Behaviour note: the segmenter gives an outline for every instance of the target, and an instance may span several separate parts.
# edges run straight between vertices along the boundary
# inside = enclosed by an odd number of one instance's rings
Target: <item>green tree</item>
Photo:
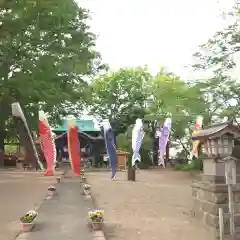
[[[192,123],[198,115],[204,115],[207,105],[199,87],[194,85],[192,86],[173,74],[166,73],[163,69],[156,76],[153,81],[151,86],[152,94],[152,103],[150,107],[152,114],[144,116],[146,120],[156,120],[162,125],[166,117],[170,116],[172,119],[172,128],[171,137],[172,141],[177,141],[187,149],[188,147],[189,137],[186,130],[191,128]]]
[[[149,85],[152,81],[152,77],[145,66],[144,68],[137,68],[121,69],[115,72],[111,72],[104,75],[100,78],[94,80],[92,84],[92,98],[90,102],[90,110],[92,114],[100,119],[108,118],[113,124],[120,132],[124,132],[130,124],[135,123],[136,118],[144,116],[145,112],[145,106],[146,102],[149,92]]]
[[[239,5],[240,1],[236,1],[236,4],[229,16],[231,24],[230,24],[225,28],[219,31],[204,44],[199,47],[199,51],[194,54],[196,63],[192,66],[194,70],[205,72],[209,72],[209,76],[204,79],[198,80],[196,84],[200,86],[205,96],[209,103],[211,113],[209,117],[209,122],[213,121],[226,115],[230,119],[239,117],[240,84],[235,74],[236,66],[236,58],[240,49],[239,45],[240,39],[240,18]]]
[[[85,23],[89,16],[86,10],[78,6],[74,0],[47,0],[26,1],[22,0],[16,1],[2,0],[0,3],[0,108],[1,115],[0,124],[0,134],[1,136],[6,128],[11,129],[8,124],[11,113],[10,104],[15,101],[19,101],[26,113],[30,124],[37,123],[37,113],[40,108],[48,112],[53,119],[60,115],[65,115],[69,111],[73,112],[76,108],[72,108],[73,103],[79,104],[75,106],[82,106],[86,94],[84,92],[89,85],[83,80],[88,76],[96,73],[101,68],[99,55],[95,50],[95,35],[89,31],[89,26]],[[2,149],[2,142],[0,146]]]

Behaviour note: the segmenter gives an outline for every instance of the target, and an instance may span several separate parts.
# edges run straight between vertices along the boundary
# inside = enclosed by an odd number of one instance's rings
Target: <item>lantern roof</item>
[[[231,156],[228,156],[222,159],[222,161],[227,162],[232,161],[232,160],[236,162],[237,161],[239,161],[239,159],[235,157],[230,155]]]
[[[230,134],[234,136],[234,138],[240,138],[240,128],[235,125],[234,126],[232,122],[222,122],[224,123],[219,123],[215,124],[205,127],[192,135],[192,139],[194,140],[198,140],[211,139],[218,138],[225,134]]]

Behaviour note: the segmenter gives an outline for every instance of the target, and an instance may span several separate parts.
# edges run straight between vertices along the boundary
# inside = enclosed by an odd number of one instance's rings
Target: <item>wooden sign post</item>
[[[232,186],[236,184],[236,162],[233,158],[229,159],[229,157],[226,162],[225,160],[225,173],[226,183],[228,186],[228,192],[229,206],[230,224],[230,231],[231,239],[234,240],[235,240],[236,232],[234,218],[234,212],[235,214],[234,207],[234,199]]]
[[[133,165],[132,167],[132,162],[131,155],[129,155],[128,160],[128,181],[135,181],[136,171],[135,167]]]
[[[224,240],[224,215],[223,208],[219,208],[219,226],[220,236],[219,234],[220,240]]]

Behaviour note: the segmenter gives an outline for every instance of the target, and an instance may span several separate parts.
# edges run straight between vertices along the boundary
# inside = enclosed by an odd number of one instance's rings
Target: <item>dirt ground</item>
[[[110,181],[110,172],[92,172],[86,173],[88,182],[92,185],[92,192],[100,208],[105,209],[105,225],[106,235],[108,240],[157,240],[161,239],[174,240],[210,240],[207,230],[202,227],[195,219],[190,216],[191,198],[191,189],[190,185],[192,181],[192,177],[187,173],[158,169],[160,170],[143,170],[136,174],[136,182],[131,182],[127,181],[127,172],[118,172],[116,181]]]
[[[56,177],[44,177],[43,173],[34,171],[33,172],[14,170],[0,170],[0,240],[12,240],[20,230],[19,218],[27,211],[33,209],[40,205],[47,193],[47,189],[48,185],[56,182]]]

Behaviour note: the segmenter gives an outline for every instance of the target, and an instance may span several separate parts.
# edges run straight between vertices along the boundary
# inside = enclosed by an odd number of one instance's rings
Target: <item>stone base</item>
[[[216,184],[221,184],[225,185],[226,181],[225,176],[208,175],[203,174],[200,174],[196,176],[197,180],[199,181],[208,182]],[[235,176],[238,178],[236,179],[239,184],[240,182],[240,175]]]
[[[202,223],[207,226],[211,235],[211,239],[219,239],[219,208],[223,208],[224,214],[224,232],[227,240],[229,236],[229,219],[228,212],[229,214],[228,203],[228,190],[226,184],[217,184],[213,182],[201,181],[197,181],[193,182],[192,187],[192,207],[191,212],[193,217],[197,218]],[[240,239],[240,185],[238,184],[233,188],[234,193],[235,207],[235,223],[237,234],[237,239]]]

